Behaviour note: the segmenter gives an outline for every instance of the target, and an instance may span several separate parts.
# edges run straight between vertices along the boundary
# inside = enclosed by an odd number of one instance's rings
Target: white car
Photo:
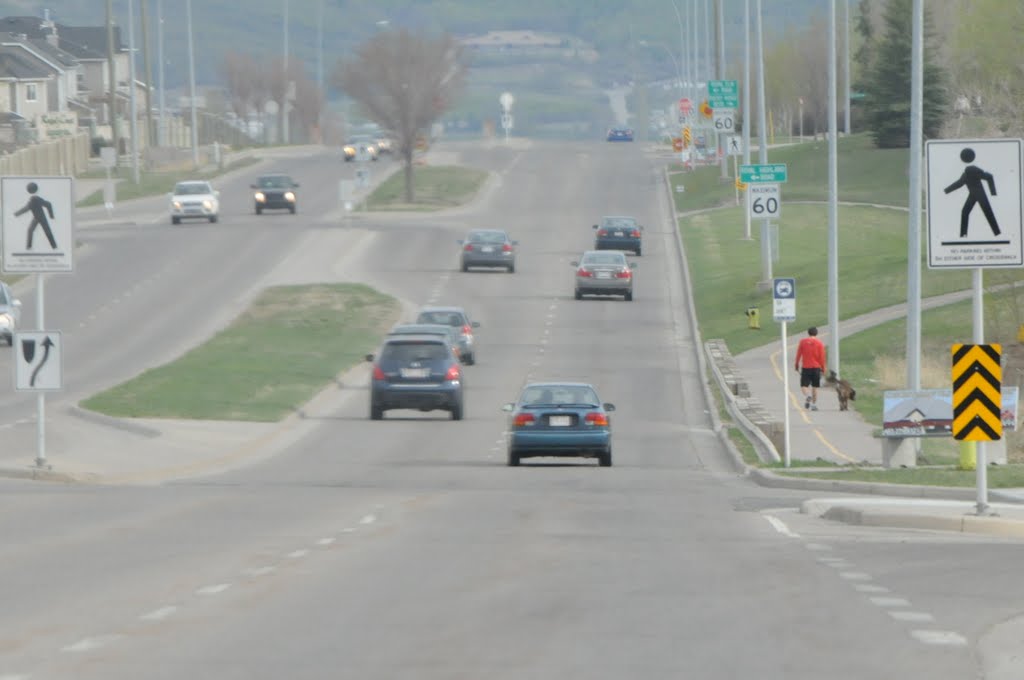
[[[13,335],[16,331],[20,320],[21,304],[20,300],[14,298],[13,293],[9,286],[0,280],[0,340],[5,341],[8,346],[13,345]]]
[[[184,219],[205,219],[212,223],[217,222],[219,217],[219,191],[214,190],[210,183],[206,181],[197,180],[179,182],[175,185],[174,190],[170,195],[171,222],[178,225]]]

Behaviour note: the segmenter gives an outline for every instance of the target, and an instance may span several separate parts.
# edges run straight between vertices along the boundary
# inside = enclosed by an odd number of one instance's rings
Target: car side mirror
[[[21,308],[22,304],[22,302],[18,299],[13,299],[12,301],[12,305],[16,308]]]
[[[298,183],[293,183],[292,186],[294,188],[299,188],[300,184]]]
[[[220,191],[219,190],[215,190],[214,192],[214,196],[217,197],[221,196],[220,195]]]
[[[519,241],[518,240],[514,240],[510,242],[512,243],[511,244],[515,246],[519,245]]]
[[[600,227],[596,224],[595,224],[591,227],[594,229],[598,229]]]
[[[502,406],[502,411],[506,412],[510,412],[514,410],[516,404],[512,403],[507,403]]]
[[[478,322],[475,321],[471,323],[471,327],[475,328],[479,328],[481,324]]]
[[[365,360],[368,362],[372,362],[374,358],[374,355],[372,354],[369,354],[365,355]]]
[[[611,412],[615,411],[615,407],[614,404],[610,403],[605,403],[604,402],[603,407],[605,411]]]
[[[456,240],[457,244],[462,245],[464,244],[464,240],[462,239],[458,239]]]
[[[629,268],[631,269],[635,269],[637,267],[637,263],[633,262],[630,262],[629,264]]]
[[[578,267],[579,266],[579,262],[577,261],[572,261],[571,260],[570,265],[574,267]]]
[[[255,189],[259,188],[258,187],[256,184],[252,184],[251,183],[250,188]]]

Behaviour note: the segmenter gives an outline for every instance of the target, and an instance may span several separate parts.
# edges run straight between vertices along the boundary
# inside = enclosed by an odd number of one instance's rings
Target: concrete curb
[[[861,526],[889,527],[965,533],[1007,537],[1024,538],[1024,521],[993,516],[957,515],[931,515],[907,513],[891,510],[874,510],[837,506],[829,509],[820,515],[823,519]]]
[[[100,425],[149,438],[155,438],[163,435],[159,430],[133,422],[128,419],[114,417],[85,409],[73,404],[66,409],[69,414],[91,423]]]

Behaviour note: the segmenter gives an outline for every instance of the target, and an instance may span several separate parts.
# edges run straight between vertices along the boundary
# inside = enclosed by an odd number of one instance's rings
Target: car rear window
[[[560,386],[532,386],[525,389],[520,399],[520,403],[527,407],[535,405],[585,405],[596,406],[600,403],[594,390],[586,386]]]
[[[395,361],[401,363],[408,363],[417,361],[422,362],[441,360],[451,357],[451,353],[442,342],[435,342],[423,341],[421,342],[398,342],[385,344],[380,357],[382,361]]]
[[[636,226],[636,221],[630,218],[604,218],[604,226],[607,228],[631,229]]]
[[[584,264],[622,265],[626,262],[624,256],[618,253],[594,253],[586,256],[583,260]]]
[[[417,323],[432,324],[438,324],[450,326],[461,326],[466,323],[462,314],[454,312],[422,312],[417,319]]]
[[[501,232],[471,232],[468,239],[472,242],[481,243],[501,243],[505,242],[505,235]]]

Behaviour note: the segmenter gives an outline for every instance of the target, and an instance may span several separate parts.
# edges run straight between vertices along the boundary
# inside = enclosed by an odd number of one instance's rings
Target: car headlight
[[[293,203],[296,199],[296,198],[294,193],[289,191],[284,194],[284,198],[288,201]]]
[[[265,202],[266,198],[265,199],[265,194],[262,192],[256,192],[254,197],[257,202]]]
[[[172,206],[174,210],[180,210],[182,209],[182,205],[180,201],[176,200],[175,200],[173,201],[172,202]]]
[[[213,201],[207,199],[203,201],[203,206],[207,211],[211,211],[214,209],[214,205]]]
[[[7,313],[0,313],[0,328],[4,328],[11,329],[14,327],[14,321],[13,316]]]

